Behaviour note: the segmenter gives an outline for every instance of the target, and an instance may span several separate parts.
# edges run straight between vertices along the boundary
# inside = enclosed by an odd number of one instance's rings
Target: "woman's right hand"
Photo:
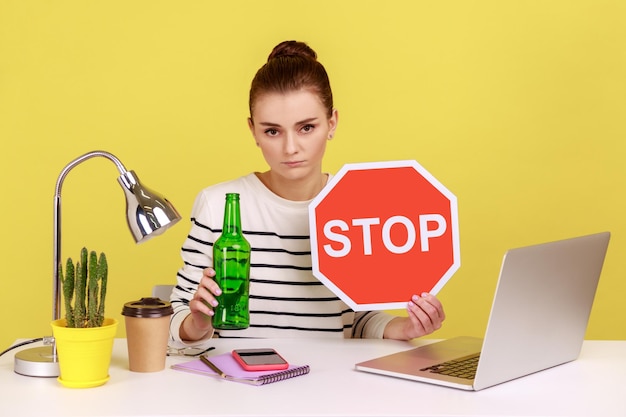
[[[212,318],[214,314],[213,308],[219,305],[216,296],[221,295],[221,290],[218,285],[214,280],[215,272],[212,268],[207,268],[203,270],[203,275],[197,289],[189,303],[191,313],[184,321],[180,329],[180,335],[182,340],[191,341],[199,340],[204,338],[213,331],[212,322]]]

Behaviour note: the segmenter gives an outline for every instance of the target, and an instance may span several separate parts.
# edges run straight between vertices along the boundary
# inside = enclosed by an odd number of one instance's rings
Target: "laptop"
[[[593,301],[610,239],[610,232],[589,235],[508,250],[504,256],[484,339],[460,336],[355,364],[357,370],[467,390],[477,391],[574,360],[578,357],[582,346]],[[466,371],[463,366],[473,363]]]

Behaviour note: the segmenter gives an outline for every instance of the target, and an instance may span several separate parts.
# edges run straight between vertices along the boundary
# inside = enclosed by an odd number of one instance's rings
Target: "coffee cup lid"
[[[156,318],[166,316],[173,314],[173,309],[170,302],[161,300],[162,299],[151,297],[145,297],[138,300],[125,303],[121,314],[128,317],[151,318]]]

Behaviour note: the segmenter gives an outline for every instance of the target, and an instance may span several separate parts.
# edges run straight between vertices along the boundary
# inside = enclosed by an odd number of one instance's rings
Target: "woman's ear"
[[[248,126],[251,132],[257,146],[259,146],[259,144],[256,138],[254,130],[254,123],[251,117],[247,118]]]
[[[329,124],[328,139],[332,139],[334,137],[336,128],[338,123],[338,113],[337,109],[333,109],[332,114],[328,121]]]

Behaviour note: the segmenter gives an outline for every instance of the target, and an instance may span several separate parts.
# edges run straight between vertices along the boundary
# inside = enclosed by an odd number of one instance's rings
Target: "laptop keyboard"
[[[444,362],[428,367],[421,369],[421,371],[429,371],[429,372],[443,375],[452,376],[465,379],[474,379],[480,355],[476,355]]]

